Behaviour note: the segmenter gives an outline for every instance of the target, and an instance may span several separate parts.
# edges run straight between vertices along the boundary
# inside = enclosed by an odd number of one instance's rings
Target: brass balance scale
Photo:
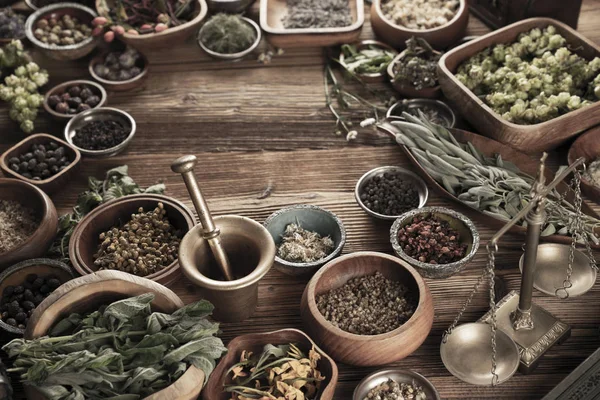
[[[561,343],[569,337],[572,328],[532,301],[533,287],[540,291],[564,299],[580,295],[592,288],[596,279],[597,267],[589,242],[585,236],[581,210],[582,201],[580,187],[581,173],[576,169],[586,161],[582,157],[565,169],[549,184],[545,186],[545,161],[548,154],[543,154],[537,177],[532,189],[532,200],[510,221],[496,233],[486,246],[488,257],[487,266],[454,321],[444,334],[440,350],[442,360],[449,372],[465,382],[477,385],[497,385],[509,379],[518,369],[524,373],[529,373],[536,367],[540,359],[553,345]],[[520,292],[512,291],[496,304],[495,300],[494,281],[495,258],[500,238],[524,217],[527,224],[527,232],[521,264],[522,278]],[[574,175],[572,185],[576,218],[569,223],[572,239],[570,246],[539,244],[542,228],[546,221],[546,198],[572,171]],[[490,310],[477,322],[458,325],[460,319],[485,279],[489,279]],[[579,241],[585,244],[587,256],[575,248]]]

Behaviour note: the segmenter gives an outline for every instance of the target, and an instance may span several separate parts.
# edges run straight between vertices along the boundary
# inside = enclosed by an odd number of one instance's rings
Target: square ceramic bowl
[[[445,53],[440,60],[438,66],[439,81],[444,94],[464,117],[482,134],[526,153],[537,153],[553,149],[585,130],[600,123],[600,102],[581,108],[545,122],[531,125],[520,125],[506,121],[457,79],[454,75],[460,64],[486,48],[499,44],[515,42],[519,34],[526,32],[534,28],[544,28],[552,24],[562,36],[566,38],[570,50],[588,60],[600,55],[600,47],[570,27],[556,20],[548,18],[531,18],[512,24],[470,41]]]
[[[29,183],[39,188],[48,194],[52,194],[58,189],[64,186],[78,166],[81,159],[81,154],[76,148],[52,135],[42,133],[29,136],[9,149],[0,156],[0,168],[6,177],[18,179]],[[14,171],[8,166],[9,160],[13,157],[17,157],[22,154],[27,153],[33,144],[46,144],[51,141],[55,142],[64,147],[66,151],[65,155],[71,163],[71,164],[61,171],[54,175],[44,180],[37,180],[29,179]]]
[[[314,28],[288,29],[284,28],[282,20],[287,13],[287,0],[261,0],[260,5],[260,25],[262,29],[266,34],[266,39],[273,46],[281,48],[324,47],[347,43],[355,42],[359,38],[365,18],[364,11],[364,0],[348,0],[352,18],[352,24],[345,27],[331,28]]]

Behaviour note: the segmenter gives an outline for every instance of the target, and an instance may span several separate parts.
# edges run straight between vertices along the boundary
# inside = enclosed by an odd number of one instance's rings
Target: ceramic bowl
[[[356,43],[355,46],[359,51],[365,48],[374,47],[389,51],[395,55],[397,55],[397,51],[388,45],[382,42],[375,40],[363,40]],[[376,73],[372,73],[356,74],[363,82],[367,83],[371,83],[382,82],[386,80],[386,70]],[[347,68],[345,62],[346,59],[343,52],[340,52],[339,59],[339,63],[345,68]]]
[[[432,87],[426,87],[418,90],[413,86],[399,81],[395,81],[396,72],[395,71],[395,66],[406,56],[406,52],[404,51],[396,56],[388,66],[387,71],[388,77],[393,88],[404,97],[411,98],[422,98],[433,99],[441,96],[441,86],[439,85]]]
[[[158,49],[170,48],[180,45],[188,38],[197,32],[206,15],[208,10],[205,0],[195,0],[195,17],[189,21],[176,27],[172,27],[159,33],[138,34],[138,35],[126,33],[119,36],[119,40],[145,54],[150,55]],[[96,0],[96,9],[100,15],[106,17],[108,9],[115,6],[116,0]]]
[[[256,38],[253,44],[247,49],[240,52],[228,54],[215,52],[204,45],[200,38],[202,37],[206,24],[200,29],[198,33],[197,42],[201,49],[213,58],[232,61],[241,59],[252,52],[257,48],[260,43],[262,36],[262,32],[258,24],[252,20],[245,17],[240,17],[255,30],[256,34]]]
[[[444,49],[458,41],[463,37],[468,24],[469,12],[467,0],[460,0],[460,4],[456,14],[450,22],[442,26],[430,29],[418,30],[410,29],[396,24],[386,18],[381,9],[381,0],[373,0],[371,7],[371,22],[373,30],[379,39],[395,48],[403,48],[406,40],[412,37],[423,37],[433,47],[437,49]]]
[[[101,158],[112,157],[124,151],[133,139],[136,131],[136,123],[132,116],[126,112],[115,108],[103,107],[88,110],[78,114],[68,122],[65,128],[65,140],[71,145],[79,150],[83,156]],[[100,121],[102,120],[114,120],[119,122],[125,127],[130,129],[129,136],[121,143],[113,147],[102,150],[90,150],[79,147],[74,144],[73,139],[79,129],[93,121]]]
[[[363,400],[368,397],[368,393],[373,389],[391,379],[398,383],[403,383],[413,385],[415,384],[421,386],[425,395],[427,400],[441,400],[439,393],[430,381],[420,374],[416,372],[408,370],[404,370],[397,368],[386,368],[372,373],[363,378],[354,390],[352,400]]]
[[[24,0],[25,5],[26,5],[30,10],[35,11],[39,10],[40,8],[38,5],[38,1],[36,0]],[[93,9],[95,6],[95,2],[92,0],[84,0],[84,1],[79,2],[85,6]]]
[[[218,13],[220,12],[236,14],[242,14],[253,4],[255,0],[207,0],[208,10],[212,13]]]
[[[63,114],[57,112],[49,106],[48,101],[49,98],[54,95],[62,95],[69,87],[76,85],[84,85],[90,88],[94,94],[100,97],[100,101],[98,105],[91,109],[96,109],[105,105],[107,101],[107,94],[105,90],[102,86],[95,82],[87,80],[74,80],[62,83],[52,88],[45,94],[43,104],[44,110],[56,120],[65,122],[73,118],[76,114]]]
[[[78,167],[82,156],[76,148],[61,140],[51,135],[41,133],[29,136],[9,149],[0,156],[0,168],[7,177],[19,179],[38,187],[48,194],[52,194],[57,190],[64,187]],[[22,154],[29,152],[32,145],[37,144],[46,144],[51,141],[55,142],[65,147],[65,155],[71,163],[66,168],[54,175],[42,180],[37,180],[29,179],[12,170],[9,165],[9,160],[13,157],[18,157]]]
[[[438,279],[449,277],[463,270],[475,255],[479,247],[480,241],[479,234],[475,226],[471,220],[462,214],[444,207],[426,207],[421,209],[409,211],[398,218],[391,227],[390,234],[390,240],[395,253],[401,258],[417,269],[421,275],[427,278]],[[468,244],[467,252],[464,258],[459,261],[447,264],[432,264],[421,262],[409,256],[403,251],[402,247],[399,243],[398,234],[399,229],[411,222],[414,217],[422,215],[431,216],[447,221],[451,227],[459,232],[461,238],[461,242]]]
[[[281,239],[288,225],[294,223],[299,224],[302,228],[318,233],[323,237],[330,236],[334,243],[334,249],[330,254],[323,258],[314,262],[302,263],[287,261],[277,256],[275,258],[275,268],[284,273],[295,276],[313,273],[325,264],[337,256],[341,253],[346,241],[346,234],[344,226],[338,216],[331,212],[320,207],[312,205],[294,205],[296,206],[287,207],[277,211],[267,218],[263,224],[271,235],[277,246],[281,243]]]
[[[96,74],[94,68],[97,64],[101,64],[108,53],[104,53],[95,57],[90,61],[88,69],[91,76],[105,88],[111,91],[128,91],[139,87],[144,84],[148,76],[149,63],[146,57],[140,53],[141,56],[136,64],[141,70],[140,74],[130,79],[121,81],[113,81],[102,78]]]
[[[60,45],[44,43],[37,39],[34,35],[35,25],[40,18],[52,15],[59,17],[65,15],[69,15],[75,17],[91,26],[91,22],[97,15],[95,11],[80,4],[65,2],[46,6],[39,9],[28,17],[25,28],[26,35],[29,40],[41,53],[50,58],[60,61],[68,61],[78,59],[84,57],[93,51],[98,42],[96,37],[91,36],[78,43],[71,45]]]
[[[436,110],[442,126],[449,128],[453,128],[456,123],[456,116],[451,107],[442,101],[433,99],[428,99],[424,98],[422,99],[405,99],[397,102],[389,108],[386,114],[386,118],[402,118],[402,112],[408,112],[409,114],[418,115],[418,109],[422,107],[427,107]]]
[[[301,315],[304,327],[314,341],[336,361],[358,366],[373,366],[386,364],[403,359],[411,354],[421,345],[428,335],[432,326],[434,313],[432,296],[427,285],[417,271],[406,262],[390,255],[374,252],[357,252],[334,259],[321,268],[309,282],[304,291],[301,303]],[[402,282],[418,300],[417,307],[410,319],[401,326],[387,333],[376,335],[359,335],[346,332],[327,321],[317,308],[316,297],[344,285],[348,280],[365,275],[371,275],[378,271],[389,279]]]
[[[293,343],[299,345],[301,350],[306,354],[311,347],[315,347],[316,351],[320,353],[321,357],[318,364],[319,370],[326,380],[322,381],[318,398],[321,400],[332,400],[337,382],[338,376],[338,369],[336,363],[312,341],[310,337],[300,330],[292,329],[284,329],[276,331],[263,333],[246,334],[236,337],[227,346],[228,350],[227,354],[223,357],[211,375],[202,394],[202,400],[227,400],[231,397],[223,390],[223,385],[230,382],[227,372],[231,366],[239,361],[242,351],[249,350],[256,354],[260,354],[264,346],[268,344],[279,345]]]
[[[94,256],[100,244],[99,235],[117,225],[125,223],[131,219],[131,215],[137,212],[141,206],[145,211],[152,211],[159,202],[163,203],[170,223],[184,234],[193,228],[195,224],[194,216],[189,209],[178,201],[167,196],[155,194],[137,194],[115,199],[100,206],[85,216],[76,227],[69,243],[69,257],[76,271],[81,275],[91,274],[97,271],[98,267],[94,265]],[[167,285],[182,277],[178,259],[174,262],[158,272],[145,276],[145,278]]]
[[[23,261],[8,268],[0,274],[0,295],[7,286],[15,286],[22,285],[25,281],[28,275],[34,274],[44,278],[53,275],[63,283],[68,281],[73,278],[73,274],[70,268],[64,263],[57,260],[42,258],[36,258]],[[10,333],[18,335],[23,335],[26,330],[12,326],[0,320],[0,328]]]
[[[583,157],[586,159],[586,164],[587,166],[594,161],[600,159],[600,126],[595,127],[590,129],[576,139],[571,146],[568,153],[568,160],[569,164],[575,162],[578,158]],[[584,176],[582,176],[581,185],[581,190],[590,200],[594,201],[598,204],[600,204],[600,187],[595,185],[588,179]]]
[[[51,199],[39,188],[31,184],[21,180],[0,178],[0,199],[19,202],[23,206],[34,209],[40,222],[38,227],[30,237],[20,245],[6,252],[0,254],[0,267],[7,266],[26,259],[40,257],[44,255],[52,243],[57,233],[58,221],[57,211]]]
[[[393,166],[383,166],[371,170],[364,174],[358,181],[355,188],[355,199],[361,208],[368,214],[376,218],[386,220],[395,220],[400,216],[395,216],[380,214],[369,209],[363,202],[360,197],[364,186],[373,178],[377,176],[381,176],[386,173],[393,172],[401,173],[404,178],[414,183],[419,195],[419,204],[417,208],[421,208],[424,207],[428,199],[428,188],[422,178],[405,168]]]

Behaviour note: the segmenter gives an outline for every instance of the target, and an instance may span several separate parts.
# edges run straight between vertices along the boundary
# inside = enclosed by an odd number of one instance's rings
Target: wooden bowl
[[[301,314],[304,326],[312,338],[336,361],[358,366],[373,366],[386,364],[403,359],[416,350],[428,336],[432,326],[434,313],[432,297],[427,285],[417,271],[404,261],[386,254],[374,252],[357,252],[334,259],[319,270],[309,282],[303,294],[301,305]],[[401,326],[394,330],[380,335],[359,335],[346,332],[327,321],[317,308],[316,301],[317,296],[342,286],[350,279],[373,274],[378,271],[389,279],[401,281],[414,293],[418,295],[418,306],[411,318]]]
[[[600,125],[587,131],[576,139],[569,149],[568,156],[568,160],[569,164],[575,162],[578,158],[583,157],[586,159],[586,164],[588,165],[592,162],[600,158]],[[598,204],[600,204],[600,188],[594,185],[588,180],[582,177],[581,184],[581,189],[585,195]]]
[[[393,88],[404,97],[413,98],[427,98],[431,99],[441,97],[441,88],[439,84],[433,87],[428,87],[418,90],[412,85],[401,82],[395,81],[395,65],[401,61],[406,55],[406,51],[403,51],[396,56],[388,65],[387,72],[388,77]]]
[[[136,213],[141,206],[146,211],[152,211],[159,202],[163,202],[170,223],[184,234],[194,227],[195,223],[194,216],[188,208],[178,201],[167,196],[155,194],[139,194],[119,198],[108,202],[95,209],[83,218],[76,227],[69,243],[69,257],[76,271],[82,275],[92,274],[97,271],[98,267],[94,265],[94,260],[93,256],[96,252],[100,243],[99,234],[108,230],[117,225],[123,224],[130,220],[131,214]],[[145,278],[167,285],[182,277],[178,259],[158,272],[149,275]]]
[[[443,93],[451,101],[458,111],[462,115],[482,134],[513,147],[525,153],[537,153],[554,149],[572,137],[593,126],[600,123],[600,101],[545,122],[531,125],[518,125],[505,120],[458,80],[454,75],[460,64],[484,49],[497,44],[514,42],[520,33],[526,32],[534,28],[544,28],[549,25],[555,26],[558,32],[566,38],[572,51],[588,60],[600,55],[600,47],[570,27],[556,20],[548,18],[531,18],[510,25],[470,41],[445,53],[438,64],[438,75]]]
[[[151,292],[155,294],[155,298],[151,304],[153,310],[161,312],[171,313],[184,306],[180,298],[170,290],[155,282],[118,271],[101,271],[94,274],[74,279],[59,287],[37,307],[31,317],[25,333],[25,339],[31,339],[46,335],[57,321],[75,312],[84,313],[95,310],[100,306],[121,299]],[[184,400],[196,399],[202,389],[205,376],[203,371],[191,365],[187,370],[178,380],[168,387],[144,399],[149,400],[171,399]],[[25,385],[25,390],[28,400],[41,400],[46,398],[31,386]]]
[[[7,286],[15,286],[22,285],[25,281],[28,275],[33,274],[43,277],[54,275],[63,283],[73,279],[73,274],[70,268],[65,263],[55,260],[44,258],[36,258],[23,261],[16,264],[3,271],[0,275],[0,294],[2,294]],[[0,319],[0,328],[10,333],[22,336],[26,330],[9,325]]]
[[[208,10],[205,0],[197,0],[196,7],[196,16],[191,20],[186,23],[175,27],[169,28],[162,32],[136,35],[125,33],[118,38],[126,44],[144,53],[150,54],[158,48],[172,47],[181,44],[188,38],[197,32]],[[96,8],[101,16],[108,17],[105,11],[107,7],[113,7],[115,0],[96,0]]]
[[[38,227],[30,237],[20,245],[7,252],[0,254],[0,267],[7,266],[26,259],[40,257],[44,255],[52,243],[57,233],[58,221],[57,211],[51,199],[39,188],[31,184],[21,180],[0,178],[0,199],[7,200],[16,201],[29,208],[34,209],[40,222]]]
[[[93,51],[98,42],[97,37],[91,36],[78,43],[71,45],[59,45],[44,43],[37,39],[33,33],[35,29],[36,22],[43,17],[50,15],[55,15],[58,17],[65,15],[76,17],[81,21],[91,26],[91,22],[97,15],[95,11],[80,4],[74,3],[64,2],[46,6],[41,8],[36,11],[27,19],[25,29],[26,35],[30,42],[44,55],[52,59],[60,61],[66,61],[75,60],[84,57]]]
[[[43,106],[44,110],[56,120],[66,122],[78,114],[65,114],[59,113],[52,109],[48,104],[49,97],[56,94],[59,95],[63,94],[69,87],[76,85],[87,85],[94,93],[94,94],[100,97],[100,103],[91,109],[103,107],[107,101],[107,94],[105,89],[98,83],[88,80],[74,80],[70,81],[64,82],[54,87],[47,92],[44,97]]]
[[[266,34],[266,40],[273,46],[280,48],[325,47],[357,41],[360,35],[365,18],[364,13],[364,0],[348,0],[352,17],[352,24],[346,27],[330,28],[316,28],[286,29],[283,25],[282,19],[287,13],[287,4],[286,0],[260,0],[260,25],[262,29]]]
[[[51,135],[43,133],[39,133],[26,138],[9,149],[0,156],[0,168],[7,177],[19,179],[38,187],[48,194],[52,194],[59,189],[63,188],[79,165],[81,158],[81,154],[76,148],[61,140]],[[66,149],[65,155],[72,163],[60,172],[44,180],[34,180],[25,177],[9,168],[8,162],[12,157],[16,157],[29,151],[33,144],[46,144],[51,141],[56,142]]]
[[[211,375],[202,394],[202,400],[227,400],[231,397],[223,390],[223,385],[227,383],[231,383],[231,379],[227,375],[227,371],[233,364],[237,363],[243,350],[247,350],[251,351],[255,354],[260,354],[265,344],[270,344],[277,345],[293,343],[300,345],[300,349],[306,353],[313,345],[322,357],[319,363],[319,370],[326,378],[321,384],[319,400],[332,400],[337,382],[338,376],[338,369],[336,363],[312,341],[310,337],[300,330],[294,329],[283,329],[281,330],[265,333],[246,334],[234,338],[227,346],[228,350],[227,354],[223,357]]]
[[[452,20],[447,24],[436,28],[420,30],[409,29],[400,25],[395,24],[386,18],[381,9],[381,0],[373,0],[371,7],[371,24],[374,32],[379,39],[391,46],[399,49],[405,47],[405,41],[413,37],[422,37],[433,47],[437,49],[444,49],[457,42],[464,36],[469,18],[469,13],[467,0],[461,0],[456,14]]]
[[[128,80],[120,81],[113,81],[102,78],[95,73],[94,67],[98,64],[103,62],[107,54],[106,52],[95,57],[90,61],[88,69],[92,78],[101,83],[106,90],[117,91],[128,91],[139,87],[144,84],[148,76],[149,63],[146,57],[140,53],[141,57],[136,64],[142,70],[140,74]]]

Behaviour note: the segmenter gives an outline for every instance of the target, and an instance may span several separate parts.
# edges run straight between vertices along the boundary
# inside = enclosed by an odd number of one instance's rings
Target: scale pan
[[[538,245],[536,264],[536,270],[534,274],[534,287],[539,291],[547,295],[556,296],[556,290],[563,287],[563,281],[566,280],[570,246],[551,243],[547,243]],[[584,253],[576,249],[574,253],[574,257],[573,270],[571,278],[572,286],[568,291],[569,297],[575,297],[584,294],[594,286],[597,273],[595,269],[591,267],[589,259]],[[522,273],[523,269],[524,254],[519,261],[519,267]],[[565,294],[562,289],[559,294]]]
[[[458,326],[449,336],[446,343],[442,342],[440,352],[443,363],[450,373],[461,380],[470,384],[488,386],[492,384],[492,372],[491,326],[486,323],[469,323]],[[497,365],[496,372],[498,376],[498,383],[502,383],[512,377],[517,370],[520,359],[518,347],[510,337],[502,331],[497,330],[496,336],[497,350]]]

